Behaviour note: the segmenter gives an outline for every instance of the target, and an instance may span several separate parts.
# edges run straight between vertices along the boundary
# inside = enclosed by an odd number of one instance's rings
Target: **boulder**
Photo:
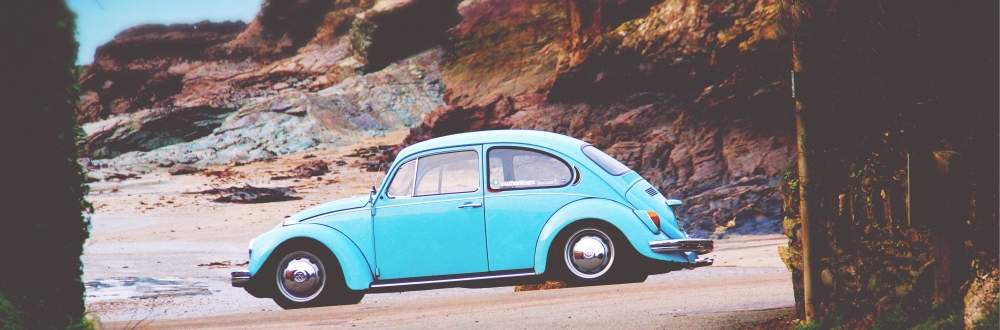
[[[197,173],[202,170],[193,166],[183,164],[179,164],[173,166],[168,169],[168,173],[172,175],[185,175],[190,174]]]

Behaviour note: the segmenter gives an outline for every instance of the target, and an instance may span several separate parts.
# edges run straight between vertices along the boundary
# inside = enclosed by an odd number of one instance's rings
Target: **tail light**
[[[653,222],[657,228],[660,228],[660,219],[658,215],[655,211],[647,211],[647,213],[649,217]]]

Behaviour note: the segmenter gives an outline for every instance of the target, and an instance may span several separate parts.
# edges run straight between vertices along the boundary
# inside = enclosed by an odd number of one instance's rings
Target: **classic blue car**
[[[400,151],[380,187],[373,188],[370,194],[321,204],[291,216],[280,225],[250,241],[249,271],[232,272],[232,286],[243,287],[255,297],[269,297],[284,308],[357,303],[366,292],[452,286],[489,286],[557,279],[575,285],[645,281],[647,275],[677,269],[711,265],[711,259],[698,257],[713,250],[712,240],[690,238],[678,226],[671,208],[681,201],[666,199],[655,187],[617,160],[584,141],[553,133],[523,130],[497,130],[450,135],[414,144]]]

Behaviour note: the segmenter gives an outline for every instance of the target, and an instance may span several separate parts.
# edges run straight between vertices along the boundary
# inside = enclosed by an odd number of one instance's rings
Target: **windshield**
[[[610,174],[616,176],[624,174],[630,171],[629,168],[614,158],[593,146],[589,145],[582,148],[585,155]]]

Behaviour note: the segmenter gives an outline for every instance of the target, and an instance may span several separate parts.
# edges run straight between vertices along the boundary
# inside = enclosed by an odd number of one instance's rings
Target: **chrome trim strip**
[[[372,288],[392,287],[399,286],[419,285],[426,284],[444,283],[466,281],[476,280],[493,279],[537,275],[537,273],[531,272],[524,273],[504,274],[496,275],[492,275],[469,277],[462,277],[434,280],[430,280],[407,282],[399,282],[379,284],[373,284],[369,286]]]
[[[701,254],[709,253],[714,250],[714,242],[709,239],[673,239],[667,240],[653,241],[649,242],[649,246],[653,252],[659,253],[682,252],[692,251]]]

